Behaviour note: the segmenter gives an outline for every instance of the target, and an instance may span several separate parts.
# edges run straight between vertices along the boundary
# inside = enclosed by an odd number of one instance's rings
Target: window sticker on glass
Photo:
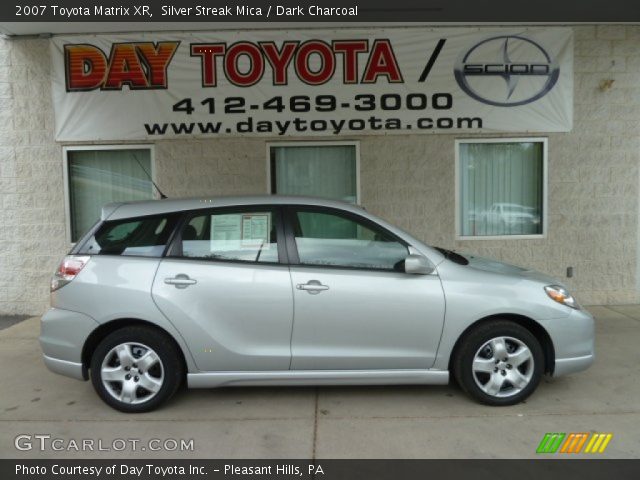
[[[262,245],[268,246],[269,242],[268,237],[270,230],[270,214],[268,213],[260,214],[246,214],[242,216],[242,247],[250,247]]]
[[[229,250],[239,248],[253,248],[263,246],[264,249],[270,248],[269,233],[271,229],[271,213],[244,213],[241,214],[213,215],[211,223],[211,244],[212,250]]]
[[[228,215],[216,215],[212,216],[211,227],[211,238],[212,242],[216,241],[233,240],[237,240],[241,239],[241,224],[242,216],[238,214],[230,214]]]

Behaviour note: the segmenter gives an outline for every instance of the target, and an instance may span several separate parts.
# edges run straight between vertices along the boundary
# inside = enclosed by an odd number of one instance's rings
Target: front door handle
[[[321,282],[317,280],[311,280],[304,284],[297,284],[296,288],[299,290],[303,290],[308,292],[310,294],[317,294],[322,291],[329,290],[329,286],[321,284]]]
[[[189,278],[189,276],[185,274],[179,274],[174,277],[166,278],[164,279],[164,283],[169,285],[173,285],[177,288],[183,289],[188,287],[190,285],[196,284],[197,280]]]

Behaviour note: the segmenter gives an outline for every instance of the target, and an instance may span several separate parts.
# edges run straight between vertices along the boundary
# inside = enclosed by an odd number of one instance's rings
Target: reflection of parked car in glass
[[[535,208],[512,203],[494,203],[491,208],[482,213],[480,218],[486,228],[488,234],[537,234],[541,233],[541,226],[540,217]]]

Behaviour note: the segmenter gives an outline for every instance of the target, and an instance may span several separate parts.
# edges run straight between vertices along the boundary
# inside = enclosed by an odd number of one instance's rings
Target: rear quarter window
[[[178,215],[159,215],[104,222],[88,240],[82,246],[77,253],[81,254],[161,257],[177,221]]]

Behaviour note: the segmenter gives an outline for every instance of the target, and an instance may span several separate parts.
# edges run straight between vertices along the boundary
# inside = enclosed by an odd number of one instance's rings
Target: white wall
[[[41,313],[48,304],[49,278],[60,257],[68,248],[65,239],[65,225],[61,149],[53,140],[53,115],[50,88],[50,66],[47,40],[33,40],[11,41],[0,39],[0,206],[0,314]]]
[[[571,133],[549,135],[549,220],[548,239],[456,242],[454,219],[454,140],[464,136],[444,135],[382,136],[349,137],[361,141],[361,194],[364,207],[410,230],[429,243],[485,255],[548,272],[566,281],[583,303],[638,303],[638,265],[640,124],[640,26],[575,26],[575,73],[574,128]],[[0,313],[40,313],[46,308],[49,276],[66,250],[61,146],[53,141],[47,40],[0,40],[0,251]],[[244,138],[189,141],[164,141],[156,143],[156,178],[168,196],[266,193],[266,139]],[[610,90],[599,90],[601,80],[615,79]],[[575,277],[564,279],[566,267],[574,266]]]

